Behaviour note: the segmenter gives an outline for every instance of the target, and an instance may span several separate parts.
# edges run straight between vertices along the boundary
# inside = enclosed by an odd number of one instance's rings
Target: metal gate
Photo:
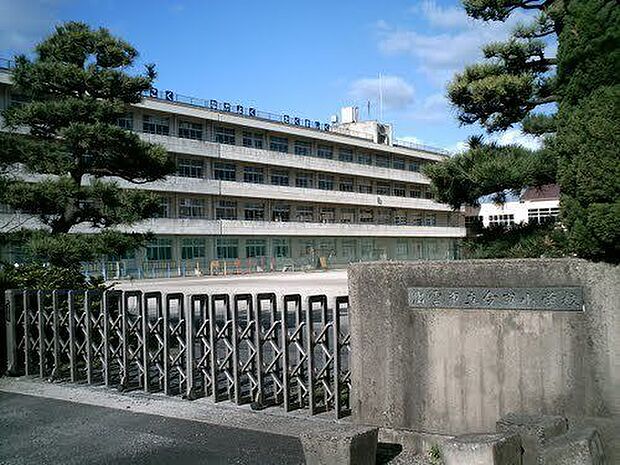
[[[333,411],[338,419],[348,414],[350,385],[349,352],[348,297],[343,296],[330,300],[324,294],[303,298],[299,295],[288,295],[278,298],[274,293],[248,294],[192,294],[131,291],[28,291],[6,291],[8,372],[12,374],[103,385],[125,390],[141,389],[147,392],[159,392],[189,398],[210,397],[216,402],[226,400],[241,404],[250,403],[256,409],[282,405],[286,411],[307,408],[311,414]]]

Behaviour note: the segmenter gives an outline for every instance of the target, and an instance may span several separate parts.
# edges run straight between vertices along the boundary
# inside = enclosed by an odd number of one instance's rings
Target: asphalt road
[[[130,465],[198,465],[236,464],[241,465],[283,465],[304,463],[302,446],[298,440],[285,436],[211,425],[194,421],[184,420],[18,394],[0,392],[0,465]]]
[[[267,273],[241,276],[156,279],[125,281],[119,281],[115,288],[120,289],[137,289],[145,291],[180,292],[195,294],[200,293],[214,294],[219,293],[252,293],[273,292],[279,295],[299,293],[303,296],[318,294],[326,294],[330,298],[342,295],[347,295],[347,270],[333,270],[325,272]]]

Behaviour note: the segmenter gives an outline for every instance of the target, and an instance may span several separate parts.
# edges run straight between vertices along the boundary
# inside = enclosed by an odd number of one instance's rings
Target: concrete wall
[[[355,421],[365,423],[451,434],[494,431],[496,421],[506,413],[517,412],[607,417],[620,415],[620,387],[619,352],[620,268],[576,259],[556,260],[489,260],[438,262],[353,264],[349,269],[349,293],[351,301],[352,375],[352,408]],[[407,288],[414,286],[459,287],[516,287],[583,286],[585,312],[495,310],[415,309],[408,307]]]

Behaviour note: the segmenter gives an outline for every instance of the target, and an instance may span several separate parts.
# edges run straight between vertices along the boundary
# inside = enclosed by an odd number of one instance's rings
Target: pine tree
[[[57,27],[54,33],[37,45],[32,61],[23,55],[16,57],[12,75],[13,91],[23,96],[26,103],[9,107],[3,114],[6,127],[0,134],[0,203],[36,216],[44,228],[35,232],[19,231],[4,236],[4,242],[23,247],[31,257],[59,266],[78,268],[81,262],[96,259],[105,254],[117,256],[142,244],[145,236],[120,233],[118,228],[152,216],[160,209],[157,195],[142,190],[121,188],[117,180],[127,181],[129,186],[161,179],[173,171],[165,148],[141,140],[138,135],[118,126],[118,119],[126,113],[129,105],[140,102],[142,93],[150,88],[155,76],[154,66],[148,64],[144,75],[132,75],[128,72],[139,54],[132,46],[104,29],[95,30],[82,23],[69,22]],[[93,227],[99,234],[76,234],[77,225]]]
[[[479,124],[490,133],[521,125],[525,133],[545,136],[543,149],[536,151],[485,144],[478,138],[468,151],[427,169],[439,199],[457,207],[476,204],[478,196],[558,181],[562,189],[561,220],[569,239],[567,253],[615,262],[620,261],[620,158],[618,154],[618,103],[620,67],[620,6],[611,0],[463,0],[465,11],[475,19],[505,21],[515,10],[539,11],[533,24],[518,26],[508,41],[488,44],[483,50],[486,61],[471,65],[454,77],[448,87],[448,97],[457,110],[457,118],[463,124]],[[547,55],[545,38],[556,36],[559,45],[557,57]],[[547,109],[554,102],[556,111]],[[545,112],[538,111],[545,104]]]

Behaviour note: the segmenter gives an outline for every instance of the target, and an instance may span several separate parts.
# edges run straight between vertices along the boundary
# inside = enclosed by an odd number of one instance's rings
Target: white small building
[[[557,217],[559,213],[559,203],[560,189],[557,183],[538,187],[524,188],[520,195],[508,194],[504,203],[496,203],[493,196],[486,196],[480,199],[480,207],[470,207],[466,209],[466,226],[470,227],[480,223],[485,227],[496,225],[510,225],[537,222],[552,217]]]

